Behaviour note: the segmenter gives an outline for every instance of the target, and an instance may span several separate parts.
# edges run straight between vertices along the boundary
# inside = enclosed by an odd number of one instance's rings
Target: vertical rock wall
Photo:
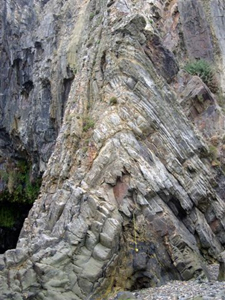
[[[71,10],[70,4],[61,2],[55,3],[51,6],[51,12],[47,7],[51,3],[38,1],[1,1],[1,103],[1,156],[4,158],[9,157],[13,159],[22,157],[32,161],[34,175],[45,170],[46,164],[52,151],[59,128],[61,124],[65,105],[74,75],[68,64],[62,51],[70,27],[74,21],[67,15]],[[59,37],[64,36],[64,41]]]
[[[202,43],[196,43],[191,51],[189,31],[180,34],[187,24],[184,14],[185,1],[166,1],[59,1],[51,0],[46,3],[39,1],[35,3],[33,8],[35,31],[35,55],[47,53],[47,61],[42,58],[37,66],[48,70],[51,74],[46,79],[34,64],[28,80],[35,86],[30,85],[28,99],[38,91],[41,99],[49,99],[46,110],[41,110],[45,102],[36,107],[38,111],[37,124],[43,124],[45,133],[47,120],[54,115],[54,124],[58,124],[62,110],[62,95],[68,96],[61,128],[44,174],[41,192],[24,224],[16,249],[7,251],[0,259],[0,289],[3,300],[12,297],[19,299],[102,299],[114,289],[134,289],[162,284],[171,279],[207,278],[206,264],[217,259],[217,255],[224,249],[225,204],[212,187],[214,182],[209,160],[209,150],[203,138],[185,114],[180,104],[180,94],[185,91],[185,76],[179,73],[180,59],[197,52]],[[212,43],[207,54],[213,60],[214,50],[208,28],[205,33],[209,38],[205,43]],[[194,19],[198,13],[202,16],[205,7],[197,1]],[[168,30],[173,27],[173,41],[166,47]],[[178,45],[182,45],[185,53],[180,53]],[[43,89],[35,88],[39,81]],[[56,48],[57,62],[53,57]],[[25,3],[20,2],[21,7],[26,8]],[[58,10],[58,16],[50,12]],[[39,77],[36,83],[34,73]],[[199,40],[203,39],[201,30]],[[202,18],[203,26],[207,26]]]
[[[221,86],[224,93],[224,64],[225,66],[224,59],[225,44],[224,27],[224,15],[225,5],[223,1],[215,0],[217,1],[211,1],[210,4],[211,12],[212,16],[213,26],[215,32],[216,38],[217,36],[217,41],[219,45],[221,55],[219,55],[219,64],[221,71],[221,75],[222,81]]]

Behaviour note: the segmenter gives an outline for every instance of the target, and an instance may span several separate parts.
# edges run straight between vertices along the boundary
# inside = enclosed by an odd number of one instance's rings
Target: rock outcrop
[[[74,77],[72,70],[69,67],[62,49],[65,48],[64,40],[57,38],[63,35],[66,40],[66,35],[70,32],[68,27],[72,25],[75,20],[71,20],[67,13],[72,9],[68,4],[63,6],[63,3],[51,3],[52,7],[52,11],[43,12],[50,3],[47,1],[32,1],[22,0],[20,1],[1,1],[1,97],[1,155],[4,157],[25,157],[29,156],[33,164],[33,172],[43,171],[52,151],[62,120],[65,105],[72,81]]]
[[[225,203],[215,189],[215,171],[210,160],[209,137],[205,132],[206,126],[198,126],[200,117],[218,106],[216,98],[199,77],[193,77],[181,71],[183,60],[189,58],[204,58],[219,64],[220,51],[218,40],[221,34],[221,26],[212,31],[216,11],[221,9],[220,2],[215,1],[210,10],[210,1],[175,0],[169,1],[81,1],[75,0],[55,1],[22,1],[2,3],[2,48],[4,65],[1,108],[2,155],[18,155],[25,151],[31,156],[34,168],[45,170],[40,193],[24,223],[16,248],[5,252],[0,258],[0,288],[2,299],[105,299],[111,291],[120,289],[132,290],[159,285],[173,279],[188,280],[192,278],[208,279],[206,264],[215,260],[224,249]],[[216,79],[222,82],[224,74]],[[206,23],[207,17],[213,23]],[[191,40],[195,41],[192,48]]]

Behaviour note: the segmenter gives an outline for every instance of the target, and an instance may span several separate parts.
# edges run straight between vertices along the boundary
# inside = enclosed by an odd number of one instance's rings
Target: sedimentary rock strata
[[[9,73],[3,72],[5,77],[2,126],[9,153],[19,151],[21,146],[33,157],[34,167],[45,170],[40,193],[23,225],[16,249],[6,251],[0,262],[0,289],[3,299],[104,299],[113,290],[123,289],[131,290],[160,285],[172,280],[207,279],[206,264],[217,260],[217,256],[224,250],[225,205],[221,195],[217,194],[214,186],[216,181],[210,158],[207,134],[199,122],[199,118],[217,106],[217,99],[199,77],[194,77],[181,71],[183,58],[202,58],[217,62],[219,56],[218,45],[212,38],[219,38],[219,27],[212,34],[214,12],[222,8],[214,3],[210,11],[203,1],[64,1],[36,1],[33,5],[24,1],[4,3],[2,28],[8,29],[7,37],[3,29],[2,52],[6,49],[5,41],[10,41],[7,49],[11,56],[3,60]],[[166,37],[169,31],[172,37],[169,44]],[[196,22],[196,15],[200,15],[202,23]],[[217,78],[218,86],[224,75]],[[209,26],[207,18],[213,21]],[[179,51],[181,44],[184,52]],[[15,99],[11,96],[15,90]]]

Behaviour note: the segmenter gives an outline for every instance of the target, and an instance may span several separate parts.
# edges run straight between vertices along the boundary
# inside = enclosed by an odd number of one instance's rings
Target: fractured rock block
[[[217,280],[220,281],[225,281],[225,251],[224,251],[219,255],[218,260],[220,265],[219,268],[219,272]]]

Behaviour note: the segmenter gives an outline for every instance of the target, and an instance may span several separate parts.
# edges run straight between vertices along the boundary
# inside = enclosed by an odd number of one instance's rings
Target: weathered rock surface
[[[221,281],[225,281],[225,252],[222,252],[219,256],[219,261],[220,265],[219,269],[218,280]]]
[[[16,249],[7,251],[0,258],[0,291],[3,299],[104,299],[114,289],[132,290],[161,285],[170,280],[208,279],[206,264],[215,260],[224,249],[225,203],[214,189],[210,162],[206,155],[209,151],[204,135],[197,134],[192,123],[196,124],[198,115],[204,113],[208,106],[214,103],[214,97],[199,78],[193,77],[184,85],[184,79],[179,72],[179,59],[185,56],[214,59],[216,46],[212,43],[210,30],[203,16],[206,7],[202,1],[81,1],[70,0],[64,1],[49,0],[30,2],[23,1],[3,3],[2,40],[1,52],[8,53],[9,59],[5,59],[2,92],[2,128],[4,145],[9,154],[23,148],[43,166],[48,161],[40,194],[24,223]],[[173,40],[167,48],[167,41],[168,19],[174,24]],[[186,52],[175,57],[174,50],[183,43]],[[188,26],[200,14],[202,23],[195,22],[191,32]],[[203,97],[206,106],[192,104],[195,98],[200,102]],[[172,5],[174,14],[167,12]],[[182,27],[186,33],[180,38]],[[191,38],[196,42],[191,49]],[[203,49],[199,39],[206,43]],[[196,7],[193,11],[190,3]],[[59,127],[60,131],[55,142]]]
[[[44,171],[45,167],[53,148],[62,120],[65,105],[70,88],[71,83],[74,76],[65,57],[65,43],[67,43],[66,37],[75,20],[67,15],[71,10],[72,3],[63,3],[63,1],[54,1],[50,3],[47,1],[29,1],[25,0],[17,1],[7,1],[1,0],[1,20],[0,27],[1,31],[0,40],[1,62],[1,72],[0,76],[1,84],[1,117],[0,122],[1,156],[14,158],[23,157],[30,157],[33,164],[34,172]],[[64,36],[64,41],[56,38],[60,36]],[[46,7],[51,5],[51,11]]]
[[[183,0],[179,0],[178,3],[178,8],[180,13],[181,21],[183,28],[183,33],[186,47],[189,57],[194,58],[204,58],[208,60],[213,60],[213,48],[211,39],[211,35],[209,29],[209,25],[207,22],[206,15],[204,11],[203,4],[207,8],[206,4],[198,0],[189,0],[187,1]]]

